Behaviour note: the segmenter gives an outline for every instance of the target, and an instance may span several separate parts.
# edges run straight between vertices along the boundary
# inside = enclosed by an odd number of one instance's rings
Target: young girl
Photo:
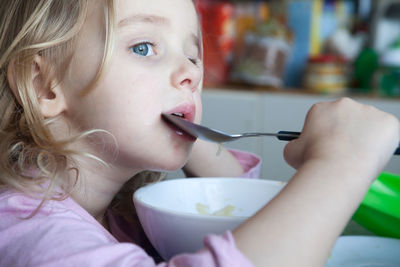
[[[132,190],[143,183],[160,179],[157,172],[177,169],[183,166],[186,172],[193,175],[255,176],[260,161],[252,155],[235,151],[225,151],[218,157],[209,157],[217,152],[215,145],[197,142],[189,156],[194,140],[161,120],[161,113],[174,113],[199,124],[201,115],[202,56],[200,31],[194,6],[191,0],[78,0],[72,1],[50,0],[7,0],[0,8],[0,186],[0,266],[152,266],[156,263],[144,250],[137,223],[126,215],[126,195],[130,206]],[[399,141],[400,129],[398,120],[390,115],[347,99],[330,103],[317,104],[310,111],[300,138],[288,144],[285,150],[286,160],[298,170],[286,187],[273,201],[240,227],[221,236],[208,236],[204,241],[205,248],[194,254],[178,255],[162,266],[323,266],[336,239],[361,200],[369,185],[388,161]]]

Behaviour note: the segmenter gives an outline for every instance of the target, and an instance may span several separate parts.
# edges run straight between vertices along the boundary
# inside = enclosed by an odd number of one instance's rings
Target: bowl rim
[[[135,206],[137,209],[137,204],[156,210],[161,213],[166,214],[172,214],[181,216],[187,218],[193,218],[203,220],[209,220],[211,217],[215,220],[224,221],[228,220],[229,221],[245,220],[251,218],[252,216],[230,216],[206,214],[188,212],[184,211],[177,211],[172,209],[166,208],[160,208],[156,206],[143,201],[142,199],[138,198],[138,194],[142,191],[151,186],[154,186],[160,183],[177,182],[181,180],[190,181],[188,182],[203,180],[201,181],[209,180],[213,181],[220,180],[236,180],[234,181],[243,180],[250,181],[253,183],[267,183],[277,185],[281,185],[281,190],[286,186],[287,182],[276,180],[264,179],[258,178],[260,179],[237,177],[190,177],[186,178],[177,178],[166,180],[164,180],[144,186],[138,189],[133,193],[132,198]]]

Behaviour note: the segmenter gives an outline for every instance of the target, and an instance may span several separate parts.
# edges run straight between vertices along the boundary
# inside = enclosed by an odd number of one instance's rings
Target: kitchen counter
[[[265,93],[275,93],[277,94],[307,96],[317,96],[345,97],[356,98],[369,99],[395,101],[400,101],[400,96],[385,96],[374,93],[373,92],[369,93],[358,92],[354,89],[349,89],[342,93],[331,94],[327,94],[315,92],[302,88],[279,88],[260,86],[242,84],[238,83],[239,84],[231,83],[233,84],[219,85],[210,85],[204,87],[204,91],[213,90],[220,90],[227,91],[240,92]]]

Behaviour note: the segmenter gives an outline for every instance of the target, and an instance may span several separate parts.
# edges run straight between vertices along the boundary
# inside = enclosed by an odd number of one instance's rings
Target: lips
[[[171,114],[172,114],[180,117],[191,122],[194,122],[196,109],[195,110],[195,106],[192,104],[182,104],[184,105],[180,105],[164,113]]]
[[[195,116],[195,106],[191,104],[184,104],[165,112],[165,113],[174,115],[191,122],[194,122]],[[189,134],[172,124],[165,120],[164,120],[169,127],[179,136],[184,139],[188,141],[194,142],[197,138]]]

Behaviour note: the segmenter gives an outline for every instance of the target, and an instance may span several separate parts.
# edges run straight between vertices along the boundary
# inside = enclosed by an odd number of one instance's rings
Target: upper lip
[[[175,108],[174,108],[164,113],[169,114],[175,114],[173,113],[181,114],[183,115],[183,119],[188,120],[186,121],[194,122],[196,110],[195,105],[190,103],[187,103],[176,106]]]

